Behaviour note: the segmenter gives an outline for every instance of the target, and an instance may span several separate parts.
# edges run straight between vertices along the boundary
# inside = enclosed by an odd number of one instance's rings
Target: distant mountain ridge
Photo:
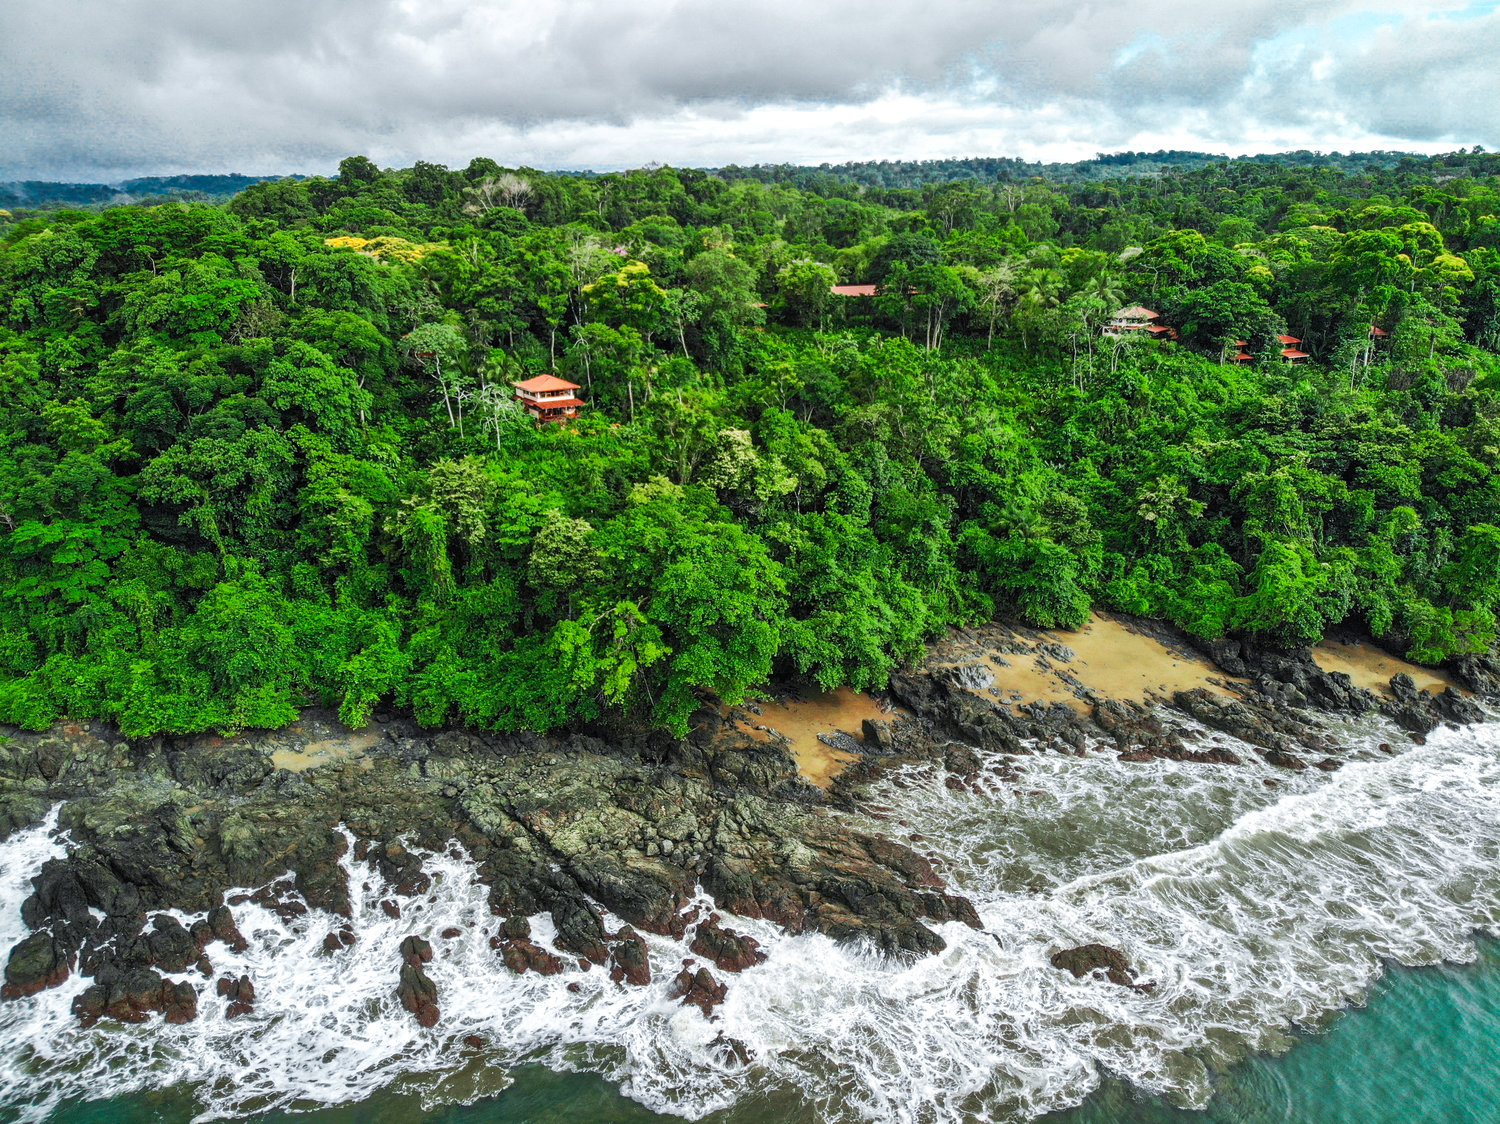
[[[1290,168],[1329,167],[1350,173],[1392,169],[1408,161],[1424,165],[1476,155],[1460,150],[1448,157],[1382,150],[1344,153],[1303,150],[1235,156],[1184,150],[1102,153],[1091,159],[1071,162],[1035,162],[1013,157],[978,157],[958,159],[856,161],[815,166],[790,164],[727,165],[707,170],[728,180],[754,179],[766,183],[788,183],[809,189],[832,180],[877,189],[908,189],[953,182],[995,183],[1041,179],[1056,183],[1079,183],[1136,178],[1153,178],[1196,171],[1212,165],[1228,163],[1274,165]],[[178,174],[134,178],[117,184],[69,183],[36,180],[0,182],[0,208],[88,207],[174,197],[222,202],[253,185],[270,180],[310,178],[304,175]],[[569,169],[550,174],[588,179],[604,174],[595,170]]]
[[[163,196],[186,196],[198,199],[224,200],[257,183],[284,178],[302,179],[306,177],[257,176],[238,174],[181,174],[169,176],[138,177],[115,184],[87,183],[67,183],[35,180],[0,182],[0,208],[31,207],[84,206],[134,201],[143,198]]]
[[[1152,177],[1194,171],[1213,164],[1250,163],[1300,167],[1333,167],[1348,172],[1364,172],[1373,165],[1383,170],[1399,166],[1403,160],[1429,161],[1436,158],[1405,152],[1380,150],[1344,153],[1325,153],[1306,150],[1238,156],[1179,150],[1160,150],[1153,152],[1100,153],[1092,159],[1069,162],[1033,162],[1011,157],[989,157],[911,161],[863,161],[813,166],[785,164],[744,166],[728,165],[716,171],[727,178],[803,184],[809,179],[826,177],[874,188],[896,189],[970,180],[985,183],[1039,178],[1061,183]]]

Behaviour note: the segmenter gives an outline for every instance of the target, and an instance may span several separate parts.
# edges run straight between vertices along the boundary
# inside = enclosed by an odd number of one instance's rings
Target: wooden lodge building
[[[1309,358],[1309,354],[1300,350],[1295,346],[1304,341],[1299,338],[1284,334],[1277,337],[1278,341],[1283,345],[1281,352],[1281,357],[1289,362],[1298,362]]]
[[[563,422],[577,417],[579,411],[586,403],[578,398],[575,393],[581,386],[549,374],[543,374],[526,380],[513,383],[516,401],[539,422]]]
[[[1114,313],[1102,328],[1102,334],[1107,337],[1120,337],[1132,332],[1140,332],[1153,338],[1172,340],[1178,340],[1180,336],[1177,330],[1159,322],[1160,314],[1138,305],[1120,309]]]

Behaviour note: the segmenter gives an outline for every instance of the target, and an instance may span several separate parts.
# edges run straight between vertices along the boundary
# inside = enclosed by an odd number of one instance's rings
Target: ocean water
[[[906,965],[750,920],[727,919],[763,942],[769,961],[736,977],[715,1023],[666,999],[665,987],[687,949],[673,940],[650,938],[656,980],[643,990],[611,985],[601,972],[512,977],[486,944],[496,926],[460,852],[432,856],[433,890],[396,922],[377,909],[384,888],[355,877],[357,945],[334,957],[320,951],[334,920],[314,913],[289,924],[250,905],[235,910],[251,948],[239,956],[211,949],[216,970],[250,974],[261,997],[253,1014],[229,1023],[209,990],[193,1025],[77,1028],[69,1012],[70,986],[0,1007],[0,1119],[32,1122],[245,1120],[334,1124],[658,1121],[954,1122],[1043,1120],[1046,1124],[1384,1124],[1500,1124],[1500,894],[1500,724],[1443,733],[1391,756],[1377,749],[1390,730],[1353,726],[1341,733],[1360,759],[1331,774],[1160,762],[1124,766],[1110,753],[1021,757],[1015,780],[993,759],[976,792],[952,792],[925,766],[886,778],[858,820],[927,851],[980,911],[984,932],[944,925],[947,951]],[[432,939],[443,1021],[425,1032],[394,1001],[396,945],[412,931]],[[0,942],[23,933],[17,912],[31,874],[64,844],[45,825],[0,844]],[[1152,990],[1134,991],[1053,970],[1051,953],[1091,940],[1122,948]],[[754,1057],[743,1066],[716,1041],[720,1034],[741,1041]]]

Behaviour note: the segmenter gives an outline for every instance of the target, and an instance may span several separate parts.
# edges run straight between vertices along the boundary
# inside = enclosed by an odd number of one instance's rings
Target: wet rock
[[[607,961],[609,953],[604,941],[603,923],[597,912],[584,899],[569,897],[552,909],[551,914],[557,934],[554,943],[559,948],[587,958],[601,964]]]
[[[1263,753],[1263,758],[1271,765],[1296,771],[1306,770],[1306,763],[1297,756],[1279,749],[1272,749]]]
[[[201,950],[192,934],[174,917],[168,914],[158,914],[153,920],[153,931],[146,937],[152,963],[162,971],[175,974],[186,971],[201,955]]]
[[[147,968],[135,968],[120,975],[108,983],[97,982],[74,999],[72,1010],[85,1028],[92,1026],[105,1016],[126,1023],[143,1023],[154,1013],[162,1013],[168,1023],[180,1024],[192,1021],[197,1016],[197,997],[192,985],[185,983],[173,984]]]
[[[433,949],[429,942],[419,936],[413,935],[405,938],[400,945],[399,952],[405,964],[419,967],[432,961],[433,955]]]
[[[523,915],[517,915],[505,918],[500,928],[500,935],[507,939],[531,939],[531,927],[529,918]]]
[[[697,1006],[707,1016],[711,1016],[712,1010],[723,1002],[727,994],[727,985],[718,981],[706,968],[700,968],[695,972],[684,969],[675,977],[667,992],[667,998],[681,1000],[683,1004]]]
[[[252,1012],[256,999],[256,992],[247,975],[241,975],[237,980],[228,976],[221,977],[216,983],[216,992],[219,997],[230,1000],[225,1010],[225,1019],[233,1019]]]
[[[438,991],[435,984],[418,965],[406,961],[401,968],[398,987],[398,996],[404,1009],[413,1014],[421,1027],[430,1028],[436,1024],[440,1016],[440,1010],[437,1003]]]
[[[724,1065],[745,1067],[755,1059],[755,1053],[743,1042],[720,1033],[709,1043],[709,1048]]]
[[[565,964],[561,959],[533,942],[525,939],[514,939],[503,942],[500,948],[503,961],[509,970],[518,975],[523,974],[529,970],[544,976],[556,975],[565,970]]]
[[[346,925],[332,931],[325,936],[323,944],[324,951],[337,952],[354,945],[356,941],[356,936],[352,926]]]
[[[49,931],[31,933],[11,949],[5,972],[5,981],[0,990],[0,999],[13,999],[29,996],[64,982],[70,974],[70,957]]]
[[[219,940],[236,953],[247,951],[249,947],[248,942],[241,933],[236,924],[232,913],[226,905],[219,905],[208,911],[202,931],[195,924],[193,932],[196,942],[202,948],[211,940]]]
[[[1051,957],[1053,967],[1070,972],[1077,979],[1102,970],[1109,981],[1134,990],[1150,990],[1154,984],[1136,984],[1136,974],[1129,966],[1127,957],[1122,951],[1102,944],[1091,943],[1060,951]]]
[[[621,929],[610,949],[611,964],[610,977],[615,983],[623,982],[636,986],[644,986],[650,982],[651,977],[648,951],[644,939],[628,925]]]
[[[1176,692],[1173,697],[1174,705],[1210,729],[1221,731],[1248,743],[1266,748],[1277,748],[1283,740],[1265,716],[1244,704],[1199,686],[1190,690]]]
[[[851,735],[843,731],[833,731],[816,734],[817,740],[840,752],[851,755],[858,755],[865,752],[865,745]]]
[[[1431,704],[1436,713],[1448,721],[1462,725],[1483,722],[1486,718],[1483,708],[1454,688],[1450,686],[1433,699]]]
[[[1464,655],[1453,658],[1450,665],[1453,674],[1463,686],[1481,696],[1492,699],[1500,699],[1500,652],[1492,650],[1488,653],[1477,655]]]
[[[713,914],[698,925],[690,950],[696,954],[712,961],[721,971],[738,972],[765,961],[767,955],[760,951],[759,942],[746,935],[741,935],[721,926],[719,914]]]
[[[465,1035],[462,1041],[465,1046],[472,1049],[482,1049],[488,1044],[483,1036],[476,1034]]]
[[[84,989],[72,1002],[71,1009],[84,1029],[92,1028],[102,1017],[108,1004],[109,994],[108,987],[96,983]]]
[[[863,749],[866,754],[890,754],[896,752],[895,741],[890,721],[865,718],[862,724],[862,731],[864,742]]]

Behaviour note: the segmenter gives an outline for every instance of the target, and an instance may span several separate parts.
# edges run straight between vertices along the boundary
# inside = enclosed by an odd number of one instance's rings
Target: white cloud
[[[1061,0],[358,0],[81,0],[63,7],[40,0],[9,0],[0,62],[0,177],[112,178],[149,171],[319,171],[354,151],[397,166],[421,158],[461,165],[476,154],[542,166],[626,166],[652,159],[697,165],[990,154],[1069,159],[1126,146],[1255,151],[1271,147],[1449,147],[1498,137],[1495,59],[1500,16],[1475,12],[1455,34],[1450,2],[1315,0],[1158,0],[1100,5]]]

